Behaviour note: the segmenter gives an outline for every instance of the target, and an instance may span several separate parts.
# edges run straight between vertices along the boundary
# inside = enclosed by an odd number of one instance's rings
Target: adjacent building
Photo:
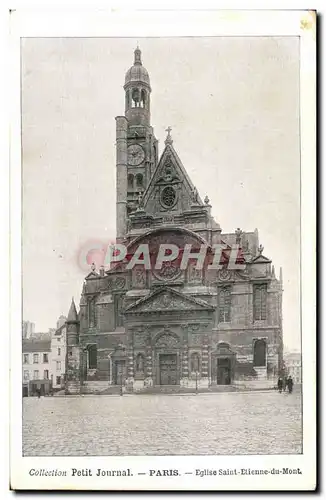
[[[51,360],[51,337],[49,336],[41,339],[33,338],[23,339],[22,344],[22,364],[23,392],[23,396],[30,396],[37,395],[39,390],[41,395],[44,395],[49,393],[51,389],[51,378],[50,374]]]
[[[284,354],[284,363],[286,368],[287,374],[287,375],[291,375],[292,379],[295,384],[301,384],[302,382],[302,378],[301,357],[301,353],[299,352],[287,352],[285,353]]]
[[[164,386],[167,390],[175,385],[184,388],[197,386],[208,389],[245,379],[274,380],[283,367],[282,317],[282,272],[277,277],[271,261],[259,240],[258,230],[242,230],[238,228],[232,233],[223,233],[220,223],[211,216],[211,207],[208,197],[201,198],[176,151],[169,127],[163,152],[159,157],[158,144],[150,119],[151,89],[149,74],[142,64],[141,51],[137,48],[134,54],[134,64],[125,75],[125,115],[116,117],[116,240],[127,247],[127,258],[107,270],[94,268],[85,278],[78,312],[73,300],[66,321],[67,333],[66,392],[70,393],[79,392],[82,384],[124,385],[130,390],[143,391]],[[141,264],[129,269],[128,264],[142,245],[149,245],[151,258],[157,255],[161,244],[177,246],[180,251],[173,260],[163,263],[159,269],[146,269]],[[193,254],[207,247],[207,255],[203,268],[197,269],[197,260],[191,257],[185,270],[180,267],[180,261],[189,244]],[[220,269],[209,270],[216,245],[223,245]],[[237,262],[242,269],[229,268],[228,264],[233,247],[238,247]]]
[[[23,321],[22,330],[22,335],[23,339],[27,339],[34,336],[35,330],[35,323],[28,321]]]
[[[52,386],[54,390],[59,390],[64,388],[65,363],[66,359],[66,317],[61,316],[57,323],[57,328],[53,332],[51,338],[51,376]]]

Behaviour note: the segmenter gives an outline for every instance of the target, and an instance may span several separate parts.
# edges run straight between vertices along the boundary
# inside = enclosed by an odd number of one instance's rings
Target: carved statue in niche
[[[194,204],[198,204],[199,202],[199,197],[198,192],[195,186],[192,191],[192,201]]]
[[[202,270],[200,269],[196,270],[196,265],[193,265],[189,266],[189,282],[192,283],[201,283],[202,281]]]
[[[144,288],[146,284],[146,278],[145,271],[142,269],[135,269],[134,274],[134,284],[135,286],[140,288]]]
[[[136,358],[136,371],[139,372],[143,372],[144,370],[144,356],[140,353],[139,353]]]
[[[190,366],[191,372],[199,372],[200,370],[200,359],[198,353],[194,353],[191,355]]]

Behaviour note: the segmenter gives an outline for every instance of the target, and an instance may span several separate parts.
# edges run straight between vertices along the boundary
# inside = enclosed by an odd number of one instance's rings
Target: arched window
[[[254,342],[254,357],[253,355],[254,361],[254,366],[258,367],[262,366],[266,366],[266,343],[264,339],[259,339]]]
[[[200,358],[198,353],[193,353],[191,356],[191,372],[199,372],[200,370]]]
[[[116,295],[115,298],[115,319],[116,327],[123,326],[124,322],[123,310],[124,296],[122,295]]]
[[[96,369],[97,367],[97,346],[95,345],[90,345],[88,348],[88,368],[91,369]]]
[[[143,187],[143,175],[139,173],[136,176],[136,182],[137,188]]]
[[[144,370],[144,356],[140,353],[139,353],[136,358],[136,371],[139,372],[143,372]]]
[[[90,298],[88,304],[88,323],[89,327],[95,327],[96,325],[96,317],[95,302],[95,298]]]
[[[132,106],[135,107],[139,107],[140,105],[140,101],[141,97],[140,92],[138,88],[135,88],[132,92]]]
[[[134,185],[134,178],[133,174],[128,174],[128,189],[131,190],[133,189]]]
[[[146,92],[147,91],[143,90],[141,92],[141,107],[145,108],[146,106]]]

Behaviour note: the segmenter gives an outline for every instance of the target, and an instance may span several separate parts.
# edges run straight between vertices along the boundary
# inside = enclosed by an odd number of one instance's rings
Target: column
[[[152,358],[152,350],[151,345],[147,345],[146,350],[146,361],[145,374],[146,372],[145,385],[148,386],[152,386],[153,384],[153,376],[152,367],[153,363]]]
[[[132,349],[128,349],[127,352],[127,376],[126,385],[130,388],[132,389],[133,384],[134,380],[134,360],[133,351]]]
[[[181,376],[180,385],[184,386],[188,386],[189,378],[189,357],[188,344],[187,340],[184,340],[182,352],[182,359]]]
[[[208,372],[208,362],[209,358],[208,349],[207,339],[205,339],[203,344],[202,347],[202,356],[201,371],[201,375],[200,386],[204,387],[208,387],[209,383]]]

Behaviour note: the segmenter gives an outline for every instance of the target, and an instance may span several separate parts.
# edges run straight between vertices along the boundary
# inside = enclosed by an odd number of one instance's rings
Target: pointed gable
[[[169,212],[183,212],[191,209],[192,206],[197,205],[200,207],[204,206],[202,201],[175,150],[171,144],[167,144],[162,154],[156,169],[144,194],[142,201],[142,210],[148,214],[163,214]]]
[[[254,257],[251,261],[252,264],[267,264],[272,262],[271,260],[261,254],[257,255],[259,256]]]
[[[70,322],[78,322],[78,316],[74,300],[73,298],[71,304],[69,311],[67,319],[67,323]]]
[[[134,313],[148,313],[153,312],[154,314],[165,312],[171,313],[172,312],[180,313],[182,311],[187,311],[202,310],[211,311],[215,308],[201,299],[191,297],[181,293],[169,287],[166,287],[156,290],[148,296],[139,300],[125,309],[125,314]]]

